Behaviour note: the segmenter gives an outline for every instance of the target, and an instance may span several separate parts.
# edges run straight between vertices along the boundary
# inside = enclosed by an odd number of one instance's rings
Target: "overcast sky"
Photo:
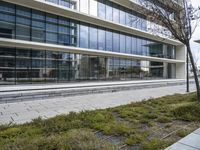
[[[193,41],[196,40],[200,40],[200,21],[199,24],[194,33],[191,41],[191,47],[194,54],[195,55],[197,56],[195,57],[199,57],[198,64],[200,67],[200,44],[199,44]],[[200,0],[190,0],[192,1],[192,5],[195,7],[199,7],[198,6],[200,7]]]

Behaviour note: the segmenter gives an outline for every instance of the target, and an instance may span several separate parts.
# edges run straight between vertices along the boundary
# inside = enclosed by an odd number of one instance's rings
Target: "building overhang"
[[[106,51],[90,49],[81,48],[77,47],[65,46],[53,44],[43,43],[28,41],[19,40],[3,38],[0,38],[0,46],[11,47],[23,48],[32,49],[46,50],[53,51],[61,51],[65,52],[81,54],[98,56],[109,57],[116,57],[126,59],[131,59],[147,61],[165,62],[170,63],[185,63],[185,61],[181,60],[170,59],[153,57],[147,56],[137,55],[121,53]]]
[[[103,27],[111,29],[125,33],[133,35],[140,37],[149,39],[155,41],[173,45],[178,46],[183,44],[177,40],[172,39],[155,35],[152,34],[138,29],[133,28],[123,25],[109,21],[100,19],[101,18],[91,16],[87,14],[82,13],[68,8],[61,6],[48,2],[40,0],[14,0],[16,1],[10,0],[2,0],[4,1],[12,3],[21,5],[27,7],[50,13],[61,16],[84,22]]]

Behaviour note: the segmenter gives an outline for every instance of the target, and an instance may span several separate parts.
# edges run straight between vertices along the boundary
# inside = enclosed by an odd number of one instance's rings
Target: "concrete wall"
[[[182,63],[176,63],[176,78],[181,79],[185,79],[186,77],[186,49],[185,45],[180,45],[176,47],[176,59],[185,61]]]

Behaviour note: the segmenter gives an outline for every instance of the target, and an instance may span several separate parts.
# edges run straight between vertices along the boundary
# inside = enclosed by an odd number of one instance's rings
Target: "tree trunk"
[[[193,71],[195,81],[196,87],[197,98],[200,103],[200,89],[198,77],[195,63],[194,62],[193,56],[191,50],[189,41],[186,45],[188,54],[189,56]]]

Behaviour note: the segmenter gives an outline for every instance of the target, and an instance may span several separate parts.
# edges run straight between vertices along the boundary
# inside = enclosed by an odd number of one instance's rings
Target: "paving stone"
[[[35,111],[28,112],[28,111],[25,113],[18,113],[18,116],[14,116],[12,117],[15,122],[17,123],[18,119],[21,123],[22,119],[24,121],[28,120],[26,121],[31,120],[38,117],[39,115],[40,114]]]
[[[126,104],[133,102],[141,101],[144,99],[148,99],[152,97],[157,97],[178,93],[185,93],[185,85],[180,85],[172,88],[170,87],[163,87],[147,89],[132,90],[128,91],[124,91],[109,93],[105,93],[88,95],[65,97],[56,97],[49,99],[33,101],[28,101],[20,102],[5,104],[0,104],[0,109],[3,114],[2,116],[8,117],[7,122],[12,121],[10,120],[12,119],[7,116],[15,114],[14,119],[16,123],[19,119],[19,123],[20,122],[32,119],[35,117],[36,118],[40,116],[52,117],[56,115],[64,113],[68,113],[72,111],[78,112],[82,110],[87,110],[102,109],[110,107],[113,107]],[[195,85],[191,85],[191,90],[195,89]]]
[[[9,124],[7,123],[13,122],[13,121],[10,116],[0,116],[0,125],[5,124]]]
[[[180,143],[194,147],[198,149],[200,149],[200,135],[192,133],[190,134],[184,138],[179,141],[179,143]]]
[[[188,146],[180,143],[176,143],[171,146],[165,149],[166,150],[200,150],[193,147]]]
[[[10,103],[19,101],[25,101],[46,99],[48,98],[64,96],[72,96],[81,95],[81,96],[93,93],[103,93],[107,92],[128,90],[135,89],[139,89],[150,88],[155,87],[153,88],[160,87],[169,86],[186,83],[185,82],[184,80],[173,79],[171,80],[167,79],[169,80],[164,80],[144,81],[127,81],[119,82],[121,81],[113,82],[92,83],[83,83],[75,84],[53,85],[54,86],[47,85],[43,86],[45,85],[38,86],[40,85],[32,86],[31,85],[25,86],[18,86],[10,87],[10,90],[7,86],[4,90],[1,91],[7,91],[7,94],[1,94],[0,92],[0,99],[1,99],[0,103]],[[16,89],[21,91],[17,92]],[[57,87],[59,89],[53,89]],[[42,91],[37,89],[43,89]],[[74,87],[72,88],[70,90],[70,87]],[[14,92],[11,91],[14,90]],[[100,86],[97,85],[102,85]]]
[[[200,136],[200,128],[195,131],[194,132],[195,134],[199,134]]]

